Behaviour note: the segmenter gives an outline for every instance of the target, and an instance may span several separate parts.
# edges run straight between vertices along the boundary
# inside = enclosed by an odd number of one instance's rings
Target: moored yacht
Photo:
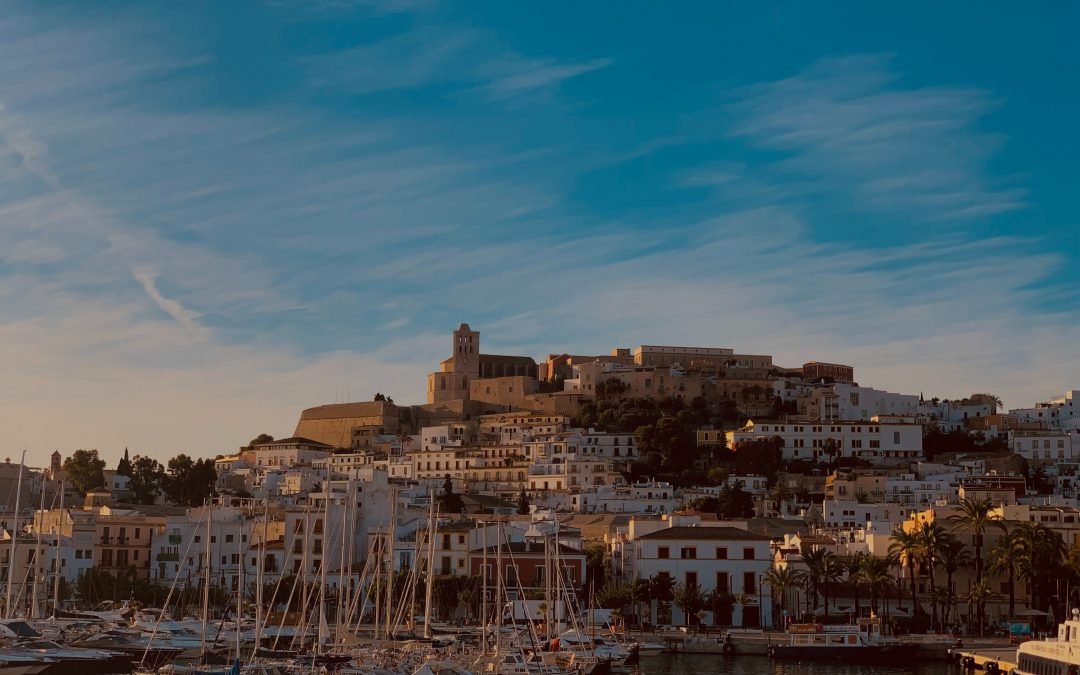
[[[792,624],[787,631],[788,642],[769,646],[767,652],[770,657],[780,659],[811,660],[839,660],[866,663],[894,663],[913,658],[919,649],[916,644],[887,639],[882,636],[880,618],[859,618],[856,624],[836,625],[808,624]]]

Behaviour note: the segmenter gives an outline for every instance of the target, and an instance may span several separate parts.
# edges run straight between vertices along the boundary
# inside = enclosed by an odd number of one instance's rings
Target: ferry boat
[[[857,623],[844,625],[792,624],[787,631],[787,643],[769,645],[767,652],[771,658],[801,660],[837,660],[866,663],[895,663],[902,659],[913,659],[917,653],[918,645],[884,638],[881,633],[881,623],[879,618],[858,618]]]
[[[1073,609],[1071,618],[1059,625],[1057,638],[1022,642],[1017,649],[1017,666],[1011,671],[1015,675],[1080,675],[1080,609]]]

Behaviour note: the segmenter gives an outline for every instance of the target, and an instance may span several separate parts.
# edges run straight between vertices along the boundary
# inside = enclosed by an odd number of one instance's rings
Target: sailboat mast
[[[31,599],[30,618],[34,619],[38,618],[37,610],[38,608],[38,591],[39,579],[42,575],[42,562],[41,558],[42,538],[42,517],[44,509],[45,499],[45,475],[43,471],[42,474],[40,504],[36,520],[36,530],[37,532],[34,555],[34,574],[32,586]]]
[[[496,568],[495,572],[496,578],[496,591],[494,604],[496,633],[495,637],[494,656],[498,658],[500,650],[500,642],[503,614],[503,593],[504,573],[502,562],[502,547],[503,535],[501,521],[496,526]]]
[[[427,575],[425,593],[425,618],[424,639],[430,639],[432,635],[431,625],[432,621],[432,602],[434,575],[434,554],[435,550],[436,524],[435,497],[429,487],[430,502],[429,507],[429,530],[427,564]]]
[[[59,484],[60,496],[60,500],[58,525],[56,535],[54,553],[54,578],[53,601],[53,616],[57,618],[59,609],[59,597],[61,573],[61,563],[60,559],[61,545],[61,541],[64,517],[64,484],[61,480]]]
[[[346,554],[348,546],[348,538],[350,514],[347,510],[351,499],[352,482],[350,477],[346,483],[346,491],[342,506],[341,520],[342,526],[342,536],[338,564],[338,604],[335,614],[335,641],[339,643],[342,641],[341,625],[347,603],[347,588],[345,584]],[[351,558],[348,562],[348,567],[351,572]]]
[[[202,623],[202,632],[200,642],[201,651],[205,654],[206,633],[208,629],[210,586],[211,572],[210,567],[212,555],[210,546],[211,528],[211,505],[210,498],[207,498],[206,505],[205,560],[203,586]]]
[[[265,545],[268,532],[268,518],[269,496],[264,497],[264,510],[262,531],[259,543],[258,556],[256,563],[256,629],[255,639],[256,647],[261,643],[262,624],[262,608],[263,600]]]
[[[243,519],[238,524],[237,542],[239,557],[239,564],[237,586],[236,634],[236,656],[237,660],[241,659],[241,622],[243,605],[242,605],[244,590],[244,565],[246,553],[243,544]]]
[[[481,577],[482,581],[481,588],[481,606],[482,648],[482,655],[486,656],[487,652],[487,600],[488,574],[487,570],[488,566],[487,533],[487,523],[482,521],[482,554]]]
[[[385,594],[385,639],[390,639],[392,631],[392,617],[394,573],[393,566],[393,552],[396,529],[397,511],[397,498],[396,489],[391,486],[391,512],[387,530],[386,557],[387,566],[386,571],[387,576]]]
[[[331,492],[328,468],[324,492],[323,535],[323,543],[320,561],[320,588],[318,596],[319,606],[319,637],[320,649],[327,636],[324,634],[325,614],[326,570],[330,556],[330,542],[332,531],[329,526],[329,509]]]
[[[12,616],[12,592],[13,577],[12,573],[16,555],[16,543],[18,531],[18,525],[21,491],[21,482],[25,461],[26,450],[24,449],[22,453],[19,470],[17,475],[16,496],[14,515],[14,521],[11,530],[11,541],[10,554],[8,564],[8,575],[6,592],[5,613],[5,618],[9,620]]]

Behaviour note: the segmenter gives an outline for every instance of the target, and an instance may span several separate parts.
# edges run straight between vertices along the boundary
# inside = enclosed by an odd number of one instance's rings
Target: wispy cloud
[[[206,327],[199,323],[199,314],[185,307],[175,300],[163,296],[156,284],[158,272],[152,268],[146,267],[140,267],[132,270],[132,275],[141,285],[152,301],[163,311],[183,326],[191,334],[200,339],[205,339],[209,336]]]
[[[505,102],[519,97],[552,96],[565,81],[611,66],[613,61],[607,58],[580,60],[533,58],[499,49],[491,36],[472,27],[422,25],[370,43],[306,58],[310,81],[315,86],[361,94],[433,86],[480,94],[487,100]]]
[[[748,138],[761,147],[788,152],[792,157],[780,166],[787,171],[822,177],[830,190],[848,190],[863,207],[879,210],[903,210],[938,220],[969,219],[1023,208],[1025,191],[990,179],[984,168],[989,153],[1003,142],[1001,137],[977,130],[977,122],[999,103],[988,92],[972,88],[907,86],[884,56],[861,56],[822,60],[793,77],[749,87],[731,110],[738,120],[732,135]]]
[[[610,59],[597,59],[581,62],[561,62],[550,59],[532,59],[506,58],[499,62],[485,67],[488,81],[478,88],[494,100],[501,100],[524,95],[554,90],[567,80],[608,67],[614,62]]]
[[[344,50],[309,57],[305,60],[313,86],[333,88],[355,93],[370,93],[389,90],[413,88],[436,82],[468,81],[469,76],[460,70],[467,50],[475,49],[478,37],[475,31],[465,28],[450,30],[443,28],[421,27],[367,44]]]

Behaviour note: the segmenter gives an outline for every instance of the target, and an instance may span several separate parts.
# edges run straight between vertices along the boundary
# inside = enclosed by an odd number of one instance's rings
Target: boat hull
[[[893,664],[914,658],[918,652],[918,646],[913,644],[903,644],[901,645],[859,645],[855,646],[803,645],[774,645],[769,647],[768,653],[770,657],[783,660],[807,660],[840,661],[877,664]]]

